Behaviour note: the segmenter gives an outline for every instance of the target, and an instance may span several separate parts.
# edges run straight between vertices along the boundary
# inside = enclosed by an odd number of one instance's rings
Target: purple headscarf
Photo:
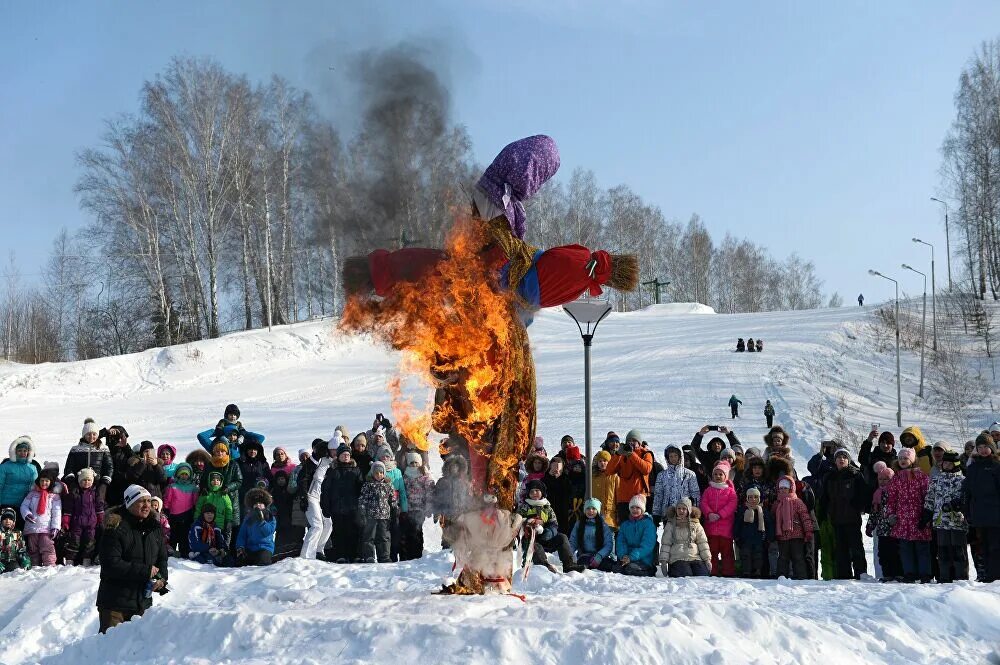
[[[504,211],[514,235],[521,240],[524,236],[526,219],[523,202],[533,196],[547,180],[555,174],[560,165],[559,150],[551,137],[544,135],[535,135],[511,143],[504,147],[484,173],[477,184],[495,205]]]

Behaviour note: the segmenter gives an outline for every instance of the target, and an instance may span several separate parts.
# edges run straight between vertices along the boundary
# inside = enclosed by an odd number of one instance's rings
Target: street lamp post
[[[590,499],[593,495],[591,466],[592,461],[591,406],[591,351],[592,341],[598,325],[612,310],[612,306],[608,300],[585,297],[563,305],[564,311],[576,322],[584,344],[585,414],[585,450],[587,470],[585,474],[585,487],[586,499]]]
[[[949,210],[947,202],[933,197],[930,200],[940,203],[944,206],[945,212],[946,245],[946,258],[948,281],[948,287],[949,293],[952,289],[952,278],[950,264],[950,246],[949,223]]]
[[[921,367],[920,380],[919,397],[924,398],[924,385],[925,351],[926,346],[925,341],[926,315],[926,284],[927,278],[926,274],[919,271],[906,264],[902,264],[901,268],[917,273],[923,277],[923,295],[921,337]]]
[[[936,298],[935,273],[934,246],[930,243],[921,240],[917,238],[912,238],[913,242],[925,245],[931,247],[931,272],[932,294],[932,347],[935,352],[937,351],[936,320]]]
[[[894,283],[895,287],[895,312],[896,356],[897,392],[897,427],[901,427],[901,382],[900,359],[900,339],[899,316],[899,296],[898,281],[886,276],[879,272],[869,269],[869,275],[881,277]]]

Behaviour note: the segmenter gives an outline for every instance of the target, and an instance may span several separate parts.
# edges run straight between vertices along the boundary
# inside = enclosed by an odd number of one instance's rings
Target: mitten
[[[600,562],[599,557],[595,555],[590,561],[588,565],[588,568],[593,569],[597,568]]]
[[[61,521],[63,531],[68,531],[70,527],[70,515],[63,515]]]
[[[535,533],[539,535],[543,533],[544,529],[542,525],[540,524],[536,524],[535,529]]]

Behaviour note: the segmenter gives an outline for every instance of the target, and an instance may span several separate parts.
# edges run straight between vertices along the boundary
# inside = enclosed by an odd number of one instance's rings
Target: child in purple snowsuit
[[[68,534],[65,549],[65,564],[70,565],[80,564],[85,566],[90,565],[94,554],[97,527],[103,520],[105,506],[94,485],[96,473],[91,468],[83,468],[77,475],[77,487],[70,489],[64,496],[62,528]]]

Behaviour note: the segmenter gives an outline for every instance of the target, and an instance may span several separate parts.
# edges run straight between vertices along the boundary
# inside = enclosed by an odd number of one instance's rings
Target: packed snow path
[[[526,604],[513,597],[440,597],[430,595],[452,571],[450,558],[439,550],[439,530],[426,523],[426,558],[406,564],[347,566],[292,560],[264,569],[217,570],[172,560],[170,589],[144,618],[97,637],[96,570],[59,568],[0,575],[0,663],[189,663],[209,665],[273,663],[382,662],[684,663],[1000,663],[1000,584],[901,586],[862,582],[814,582],[628,578],[593,572],[555,576],[537,566],[515,590],[528,596]],[[876,422],[895,432],[894,355],[876,353],[864,333],[865,308],[720,316],[699,305],[671,305],[611,316],[600,325],[593,348],[593,421],[596,446],[607,432],[638,428],[660,457],[667,443],[683,444],[705,423],[731,425],[746,446],[762,446],[764,399],[773,400],[777,422],[790,430],[800,471],[827,432],[809,414],[818,402],[830,412],[843,397],[855,426]],[[104,425],[125,424],[135,443],[144,439],[177,444],[183,455],[194,446],[194,433],[216,424],[226,403],[239,403],[247,428],[267,434],[266,448],[283,445],[292,453],[343,424],[353,433],[371,424],[375,412],[388,412],[385,382],[397,365],[395,356],[362,340],[337,337],[329,320],[252,332],[116,358],[38,366],[0,365],[0,439],[6,442],[25,432],[34,437],[41,460],[64,462],[86,416]],[[576,327],[561,311],[542,311],[530,329],[539,378],[539,429],[552,453],[566,431],[583,444],[583,349]],[[947,423],[916,400],[919,358],[904,354],[904,424],[920,423],[928,439],[957,440]],[[734,353],[737,337],[764,338],[763,354]],[[744,401],[740,419],[731,421],[726,403],[733,392]],[[429,390],[410,386],[415,403],[422,404]],[[440,473],[439,458],[431,455],[434,476]]]

